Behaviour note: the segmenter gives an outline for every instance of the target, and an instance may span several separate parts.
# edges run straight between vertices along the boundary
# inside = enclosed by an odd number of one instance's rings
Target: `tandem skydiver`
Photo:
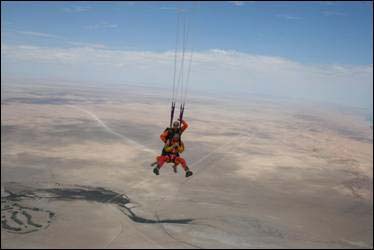
[[[179,122],[177,121],[173,123],[173,127],[165,129],[163,133],[160,135],[160,139],[165,143],[161,155],[156,157],[156,162],[152,163],[151,166],[157,165],[156,166],[153,171],[157,175],[159,175],[159,171],[166,161],[166,163],[174,163],[173,167],[175,174],[177,171],[176,167],[180,164],[186,173],[186,177],[192,176],[193,172],[189,170],[186,162],[180,155],[184,150],[184,144],[181,140],[181,134],[188,128],[188,124],[183,120],[181,122],[181,126],[179,126]]]

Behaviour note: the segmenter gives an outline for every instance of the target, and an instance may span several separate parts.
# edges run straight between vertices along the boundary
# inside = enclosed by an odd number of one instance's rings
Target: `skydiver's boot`
[[[174,173],[177,173],[177,165],[173,165],[173,167],[172,165]]]
[[[188,169],[190,168],[186,167],[186,177],[188,177],[194,174],[193,173],[193,172]]]
[[[159,175],[159,168],[157,165],[153,170],[154,174]]]

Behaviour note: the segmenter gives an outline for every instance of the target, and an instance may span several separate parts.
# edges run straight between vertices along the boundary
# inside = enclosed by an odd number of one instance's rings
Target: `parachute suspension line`
[[[189,84],[190,80],[191,68],[193,54],[193,50],[192,46],[190,46],[190,55],[189,59],[186,79],[185,83],[184,92],[182,96],[183,109],[184,111],[184,105],[185,105],[188,93]],[[192,16],[196,11],[198,7],[198,5],[197,3],[194,7],[194,10],[190,11],[192,12],[190,19],[191,20],[192,20]],[[191,33],[191,29],[189,29],[189,33]],[[191,35],[188,36],[191,37]],[[191,42],[189,43],[191,44]]]
[[[186,17],[184,13],[183,18],[183,26],[182,39],[181,37],[182,43],[182,52],[180,65],[177,86],[176,93],[178,99],[178,96],[181,96],[180,93],[182,92],[183,86],[184,65],[185,57],[186,38]],[[179,101],[181,101],[180,97],[179,97]]]
[[[180,68],[179,81],[180,93],[177,94],[179,95],[180,107],[179,120],[182,121],[183,119],[184,108],[183,97],[185,78],[185,60],[186,50],[188,39],[188,33],[189,27],[188,22],[187,15],[188,14],[184,13],[183,34],[182,56]],[[179,123],[179,128],[181,129],[182,122]]]
[[[185,104],[187,97],[189,84],[191,69],[192,60],[193,52],[192,47],[191,49],[190,56],[188,65],[188,69],[186,79],[185,89],[182,100],[183,105]]]
[[[179,28],[180,18],[180,14],[178,11],[177,18],[176,35],[176,39],[174,55],[174,65],[173,82],[173,87],[172,98],[172,102],[175,102],[175,83],[176,79],[177,63],[178,52],[179,36]]]
[[[171,100],[170,126],[172,126],[176,104],[180,102],[179,115],[180,122],[183,118],[184,111],[186,99],[190,77],[192,57],[192,48],[190,51],[189,62],[186,61],[188,56],[186,51],[189,35],[189,24],[190,22],[187,17],[186,10],[178,10],[177,21],[177,30],[176,45],[174,55],[174,65],[173,84],[173,88]],[[182,25],[184,30],[180,31],[182,28]]]
[[[184,102],[184,96],[183,96],[185,91],[184,86],[185,88],[185,79],[186,81],[185,74],[185,61],[186,49],[188,40],[189,30],[189,24],[188,20],[185,15],[184,17],[184,21],[183,40],[183,48],[182,52],[181,69],[179,81],[180,87],[180,113],[179,120],[182,121],[183,117],[185,103]]]
[[[181,102],[183,103],[183,109],[184,111],[184,106],[186,102],[187,98],[189,83],[190,82],[191,68],[192,61],[193,49],[191,45],[190,48],[190,56],[187,68],[185,80],[184,87],[184,93],[182,93],[182,98]],[[189,20],[192,20],[193,11],[194,13],[196,10],[196,5],[192,8],[191,13]],[[192,37],[191,36],[191,30],[190,26],[191,21],[189,22],[188,31],[188,38]],[[191,44],[191,42],[188,43]]]
[[[177,18],[176,34],[176,39],[174,55],[174,66],[173,81],[173,85],[171,101],[171,107],[170,124],[170,128],[172,125],[174,116],[175,104],[175,84],[176,80],[177,62],[177,58],[179,39],[179,28],[180,18],[180,14],[178,11]]]
[[[181,104],[183,101],[183,95],[185,83],[185,65],[187,65],[185,62],[185,57],[187,53],[186,54],[186,49],[188,41],[189,29],[188,19],[187,19],[185,24],[186,28],[185,30],[183,44],[184,44],[183,49],[183,58],[182,62],[183,64],[183,68],[181,82],[180,100]]]

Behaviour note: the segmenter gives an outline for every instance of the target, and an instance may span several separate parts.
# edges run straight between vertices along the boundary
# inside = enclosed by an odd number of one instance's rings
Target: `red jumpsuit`
[[[168,163],[172,162],[175,163],[175,166],[181,164],[184,170],[187,171],[188,169],[186,162],[183,158],[179,156],[179,153],[182,153],[184,150],[184,146],[183,142],[175,141],[174,141],[168,145],[165,145],[164,150],[170,154],[158,156],[157,159],[158,168],[161,168],[164,164],[165,162]]]

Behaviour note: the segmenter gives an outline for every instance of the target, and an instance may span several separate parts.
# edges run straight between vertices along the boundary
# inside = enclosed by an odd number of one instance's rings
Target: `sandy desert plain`
[[[150,165],[163,146],[158,136],[168,124],[169,110],[169,96],[162,89],[128,85],[79,87],[73,83],[34,82],[1,84],[1,248],[241,248],[373,248],[373,131],[362,110],[330,105],[321,105],[249,95],[245,98],[190,93],[184,117],[190,126],[183,136],[186,149],[184,156],[195,175],[186,179],[181,167],[176,175],[170,166],[163,167],[159,176],[155,176]]]

